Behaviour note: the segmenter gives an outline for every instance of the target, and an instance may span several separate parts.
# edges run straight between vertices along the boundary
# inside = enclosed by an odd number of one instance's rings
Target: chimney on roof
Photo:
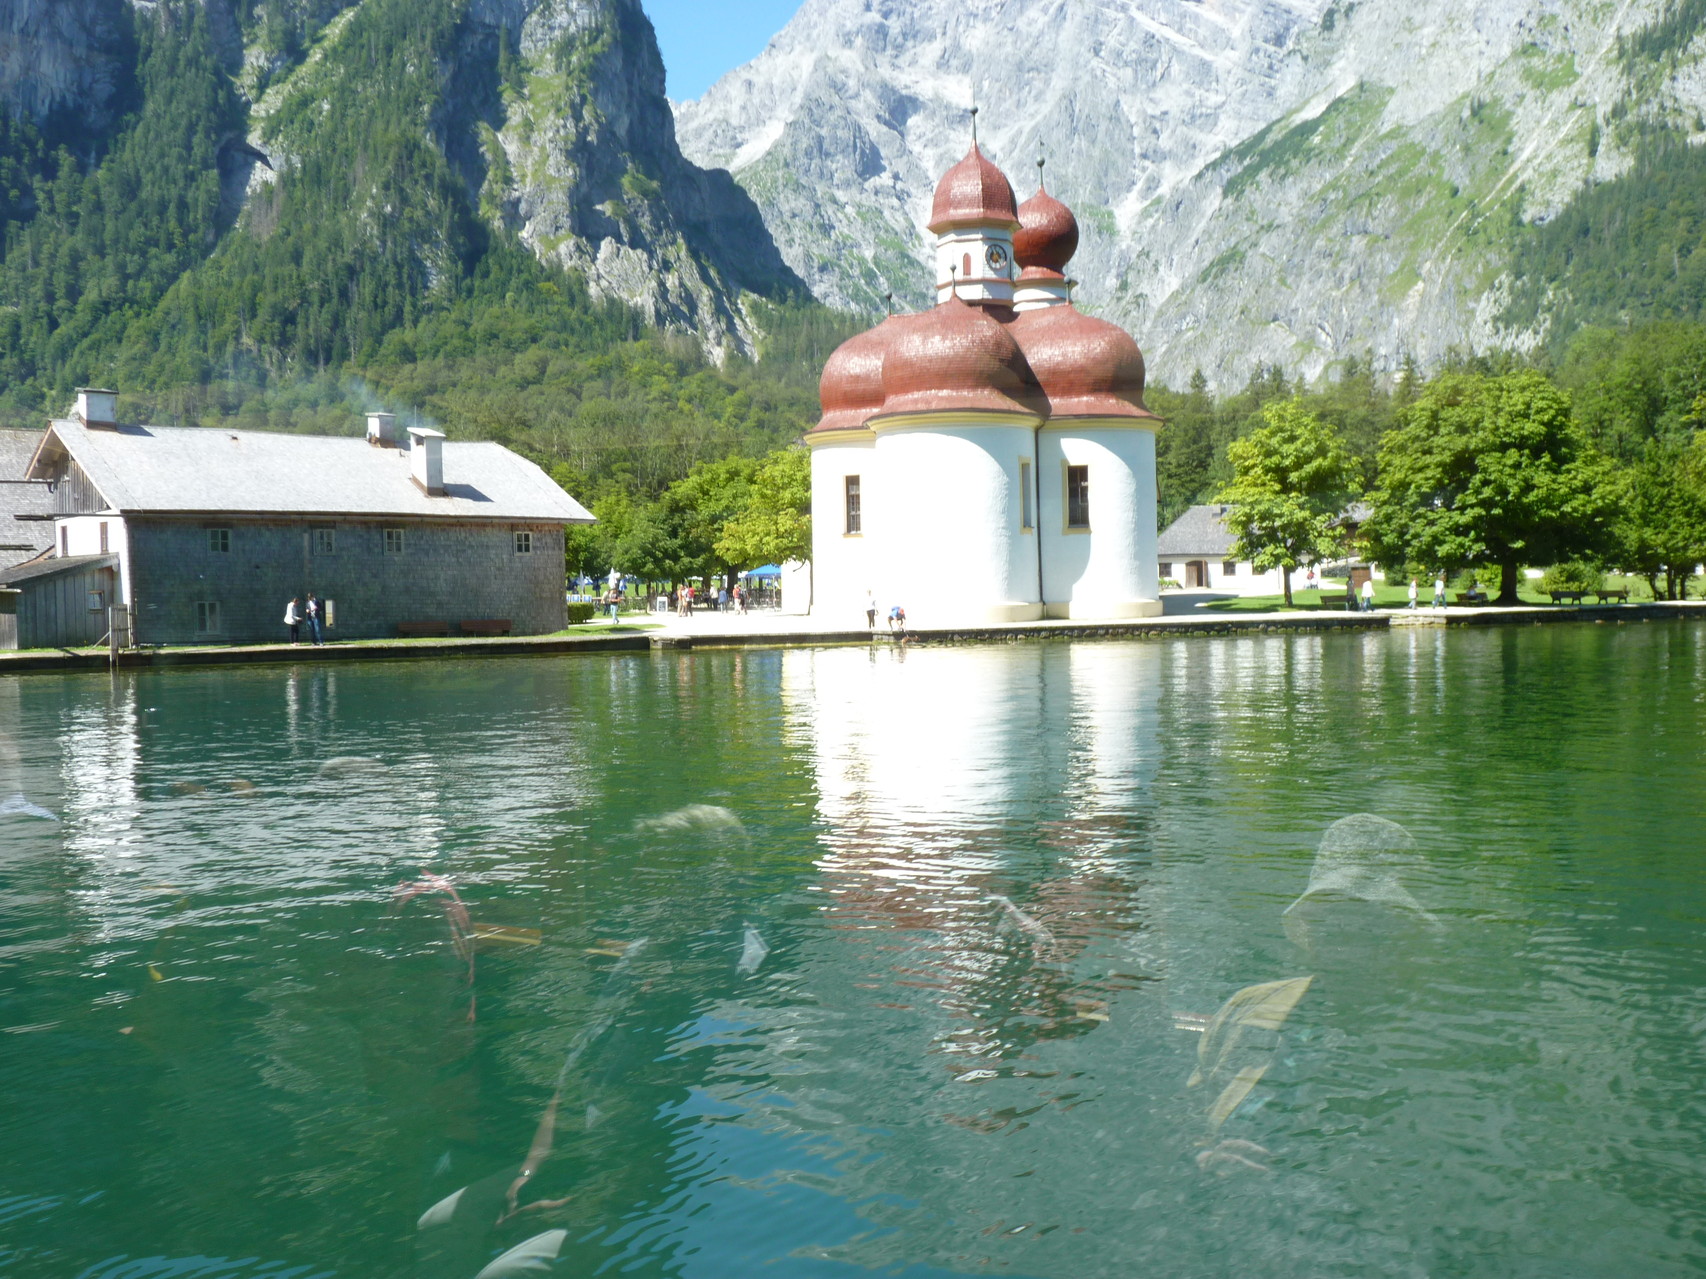
[[[91,388],[77,388],[73,415],[87,427],[94,429],[116,429],[116,391]]]
[[[396,436],[394,415],[386,412],[372,412],[367,415],[366,437],[369,444],[378,447],[393,448],[398,447],[398,441]]]
[[[447,493],[444,486],[442,448],[445,437],[442,432],[429,428],[416,426],[409,428],[411,476],[417,487],[430,496],[443,496]]]

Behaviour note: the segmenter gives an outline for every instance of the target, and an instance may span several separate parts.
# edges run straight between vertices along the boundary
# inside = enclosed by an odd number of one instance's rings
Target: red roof
[[[826,363],[820,382],[821,419],[810,433],[859,428],[880,408],[883,398],[882,373],[884,353],[899,317],[890,316],[878,325],[851,338],[838,347]]]
[[[953,227],[991,224],[1016,228],[1018,221],[1014,195],[1010,184],[1001,170],[986,158],[974,142],[966,156],[947,171],[936,188],[928,230],[938,233]]]
[[[971,306],[956,296],[930,310],[905,317],[896,325],[883,362],[881,415],[947,411],[980,412],[1017,412],[1040,416],[1045,411],[1023,354],[1005,325],[984,308]]]
[[[1079,245],[1079,227],[1071,210],[1040,187],[1038,192],[1017,209],[1020,228],[1013,236],[1014,259],[1019,266],[1026,269],[1026,278],[1047,278],[1062,273]]]
[[[1046,400],[1048,417],[1117,417],[1151,419],[1155,417],[1144,404],[1145,366],[1142,353],[1130,335],[1116,325],[1084,314],[1069,303],[1025,311],[1016,315],[1007,327],[1019,346]]]

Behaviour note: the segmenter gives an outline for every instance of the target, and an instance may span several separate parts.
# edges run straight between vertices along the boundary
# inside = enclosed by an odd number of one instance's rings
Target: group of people
[[[718,589],[715,599],[715,607],[717,612],[728,612],[731,607],[742,616],[747,613],[749,601],[748,591],[738,581],[732,590],[725,586]],[[699,601],[699,593],[691,584],[684,584],[677,594],[677,615],[684,618],[690,616],[694,606]]]
[[[302,625],[307,624],[312,644],[323,645],[323,606],[314,593],[308,592],[305,603],[298,597],[292,597],[287,605],[283,620],[288,630],[291,645],[299,645]]]
[[[1371,575],[1364,580],[1359,588],[1347,588],[1346,603],[1347,611],[1373,611],[1376,593]],[[1432,608],[1442,608],[1447,606],[1447,589],[1443,574],[1437,574],[1432,585]],[[1418,579],[1411,577],[1408,588],[1408,608],[1415,609],[1420,606],[1421,587]],[[1312,591],[1320,589],[1321,581],[1314,566],[1306,568],[1305,588]]]
[[[1360,602],[1360,610],[1364,612],[1372,611],[1375,604],[1375,590],[1371,576],[1364,579],[1355,599]],[[1443,575],[1436,575],[1432,588],[1431,608],[1443,608],[1447,605],[1446,584]],[[1420,605],[1420,585],[1418,579],[1411,577],[1408,587],[1408,609],[1417,609]],[[1347,593],[1347,609],[1353,609],[1358,606]]]
[[[892,633],[898,633],[904,636],[906,628],[906,614],[903,606],[897,603],[890,606],[887,616],[888,629]],[[873,592],[867,590],[866,612],[868,628],[872,633],[876,630],[877,617],[879,609]]]

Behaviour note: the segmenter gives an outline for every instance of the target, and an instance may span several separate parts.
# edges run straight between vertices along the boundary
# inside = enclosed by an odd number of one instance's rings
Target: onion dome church
[[[1118,619],[1159,615],[1156,546],[1155,432],[1161,421],[1144,406],[1144,356],[1125,330],[1076,309],[1065,270],[1078,246],[1079,228],[1071,211],[1043,188],[1017,208],[1009,180],[974,144],[935,190],[928,230],[936,237],[936,305],[921,313],[893,316],[842,344],[825,365],[820,385],[822,419],[804,437],[812,452],[813,615],[862,624],[870,592],[883,610],[900,603],[914,626],[962,626],[1058,618]]]

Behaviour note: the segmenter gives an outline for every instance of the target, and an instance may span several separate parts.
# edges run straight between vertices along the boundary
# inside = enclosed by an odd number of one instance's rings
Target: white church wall
[[[1040,614],[1034,536],[1021,533],[1020,462],[1031,457],[1035,432],[1030,425],[935,424],[927,426],[894,426],[879,431],[877,443],[881,484],[874,507],[879,604],[901,603],[916,626],[976,625],[1036,619]]]
[[[811,615],[850,625],[864,626],[865,591],[875,586],[873,493],[880,487],[877,456],[871,436],[861,433],[850,439],[812,443],[813,563],[812,561]],[[853,535],[846,531],[847,477],[856,475],[860,478],[861,531]]]
[[[1039,439],[1040,516],[1042,531],[1043,589],[1049,615],[1076,618],[1110,618],[1152,616],[1160,613],[1156,554],[1156,508],[1153,433],[1145,428],[1076,426],[1041,431]],[[1089,529],[1067,528],[1067,467],[1088,466]]]

